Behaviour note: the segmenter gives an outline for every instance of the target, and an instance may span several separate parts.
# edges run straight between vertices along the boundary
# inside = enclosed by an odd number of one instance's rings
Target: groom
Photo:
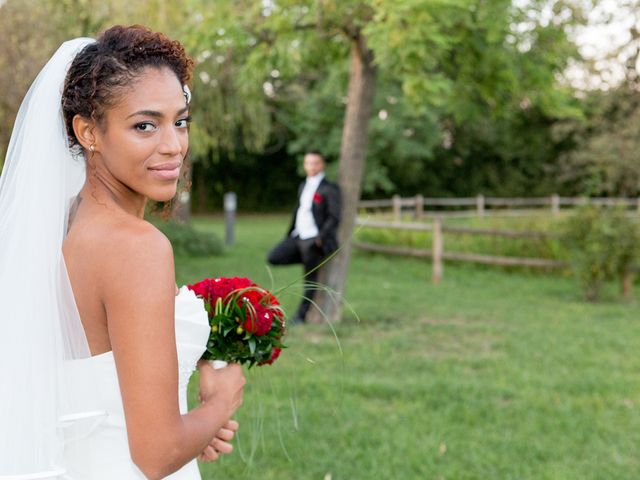
[[[304,155],[303,167],[307,177],[299,186],[298,199],[286,237],[272,249],[268,256],[268,262],[273,265],[282,265],[300,263],[304,265],[305,281],[304,296],[292,320],[293,324],[304,323],[316,289],[314,285],[318,277],[318,270],[314,270],[323,259],[338,249],[337,230],[340,219],[340,193],[338,185],[327,180],[324,173],[325,163],[324,158],[319,152],[311,151]]]

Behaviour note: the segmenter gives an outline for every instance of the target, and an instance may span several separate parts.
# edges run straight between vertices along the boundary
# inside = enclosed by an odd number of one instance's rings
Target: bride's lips
[[[152,166],[148,168],[154,175],[162,179],[167,180],[176,180],[179,176],[181,164],[180,162],[169,162],[161,164]]]

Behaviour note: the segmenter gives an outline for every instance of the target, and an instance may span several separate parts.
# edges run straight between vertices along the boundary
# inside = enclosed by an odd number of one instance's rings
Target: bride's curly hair
[[[182,85],[188,85],[191,79],[194,62],[186,53],[184,48],[178,41],[172,40],[162,33],[153,31],[140,25],[114,26],[103,32],[96,42],[85,46],[75,57],[67,73],[62,96],[62,108],[70,146],[79,148],[79,143],[73,130],[73,119],[76,114],[86,118],[90,118],[99,123],[103,118],[105,111],[116,104],[119,98],[119,93],[147,67],[168,68],[174,72]]]

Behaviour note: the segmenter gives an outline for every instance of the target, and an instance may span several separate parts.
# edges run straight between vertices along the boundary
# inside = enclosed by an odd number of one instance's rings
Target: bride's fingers
[[[214,438],[210,445],[212,447],[219,453],[217,454],[228,454],[232,453],[233,449],[233,445],[222,440],[218,438]]]
[[[221,428],[216,434],[216,438],[229,442],[230,441],[234,438],[235,432],[231,430],[225,428]]]
[[[234,432],[238,430],[239,426],[239,424],[237,421],[233,420],[229,420],[223,428],[234,431]]]
[[[202,462],[210,462],[217,461],[221,454],[231,454],[234,446],[229,443],[234,438],[235,434],[239,427],[239,423],[234,420],[230,420],[217,432],[216,436],[200,455],[198,456],[198,460]]]
[[[201,455],[202,459],[202,461],[207,462],[212,462],[218,460],[219,456],[219,454],[217,450],[212,446],[213,442],[212,443],[206,447]]]

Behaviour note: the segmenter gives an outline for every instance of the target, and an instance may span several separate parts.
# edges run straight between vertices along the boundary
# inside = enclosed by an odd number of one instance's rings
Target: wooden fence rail
[[[444,260],[457,261],[503,266],[518,266],[534,268],[554,269],[569,267],[568,263],[551,259],[499,256],[445,251],[444,233],[479,235],[510,238],[534,238],[538,239],[557,238],[557,235],[544,232],[524,231],[506,231],[450,226],[443,225],[441,217],[435,217],[431,223],[407,223],[383,221],[374,221],[360,218],[356,218],[356,225],[371,228],[432,232],[432,249],[427,249],[379,244],[357,241],[352,245],[360,250],[382,253],[425,258],[430,258],[432,262],[432,282],[438,284],[443,276],[444,268]]]
[[[413,223],[381,221],[357,218],[355,224],[362,227],[399,230],[432,232],[432,249],[427,249],[390,245],[386,245],[357,241],[353,243],[353,247],[366,251],[423,258],[430,258],[432,262],[432,281],[435,285],[441,281],[444,271],[444,260],[468,262],[490,265],[507,266],[519,266],[532,268],[555,269],[562,269],[570,266],[568,262],[542,258],[488,255],[473,253],[453,252],[445,251],[444,233],[456,234],[479,235],[510,238],[556,239],[561,236],[552,233],[532,231],[511,231],[452,226],[443,225],[441,216],[434,216],[431,223]],[[634,275],[640,273],[640,265],[634,265],[625,271],[621,278],[621,291],[624,298],[631,298],[631,293]]]
[[[635,208],[636,213],[640,215],[640,197],[636,198],[577,197],[563,197],[556,194],[546,197],[536,197],[528,198],[518,197],[512,198],[476,196],[477,197],[441,198],[425,197],[421,195],[403,198],[397,195],[389,199],[363,200],[359,202],[359,208],[364,209],[376,209],[391,208],[395,220],[401,219],[403,209],[412,208],[416,220],[425,216],[462,217],[491,215],[496,214],[505,215],[515,215],[530,214],[531,211],[522,212],[525,207],[539,212],[541,208],[548,208],[554,216],[559,214],[562,207],[572,207],[589,204],[600,206],[622,206],[628,208]],[[472,207],[461,211],[427,211],[424,207]],[[518,209],[509,211],[505,208]]]
[[[499,230],[468,227],[441,225],[442,233],[479,235],[512,238],[534,238],[539,239],[558,238],[557,234],[535,231]],[[434,224],[439,221],[439,217],[435,217],[431,223],[384,221],[365,219],[358,217],[355,223],[359,226],[365,226],[371,228],[400,230],[423,231],[425,232],[434,230]]]

